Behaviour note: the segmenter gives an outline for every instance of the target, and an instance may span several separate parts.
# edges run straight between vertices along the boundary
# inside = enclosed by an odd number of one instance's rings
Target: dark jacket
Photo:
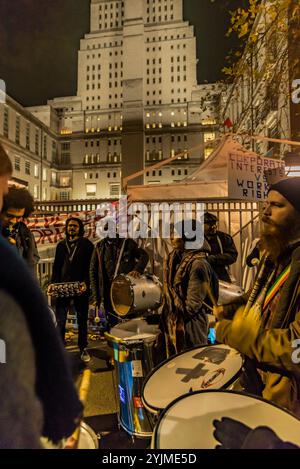
[[[40,258],[37,248],[34,236],[25,223],[19,222],[15,225],[12,233],[6,233],[10,236],[15,239],[17,249],[19,253],[23,258],[31,269],[35,272],[35,270]]]
[[[74,256],[73,256],[71,261],[66,239],[58,243],[56,250],[51,283],[70,282],[78,281],[81,282],[85,282],[88,287],[89,285],[89,273],[90,263],[94,247],[91,241],[86,238],[82,237],[77,240]]]
[[[163,345],[158,340],[159,354],[164,353],[160,348],[165,347],[166,355],[169,356],[179,353],[183,350],[194,346],[207,344],[208,338],[208,323],[206,315],[206,310],[203,304],[210,301],[208,292],[208,288],[217,302],[218,296],[218,280],[213,270],[206,259],[206,253],[199,251],[186,251],[183,253],[173,250],[167,257],[164,264],[164,279],[163,288],[164,292],[160,328],[164,335]]]
[[[5,356],[0,358],[0,386],[2,397],[0,407],[0,449],[32,449],[41,448],[40,439],[42,435],[43,421],[43,408],[35,391],[36,379],[36,362],[35,351],[25,317],[19,305],[4,290],[0,289],[0,336],[5,345]]]
[[[224,343],[236,349],[251,359],[261,374],[263,383],[263,397],[288,409],[300,417],[300,387],[299,344],[293,342],[300,339],[300,245],[295,245],[287,250],[285,260],[286,266],[291,261],[291,270],[288,278],[279,292],[274,315],[267,327],[262,322],[257,324],[250,321],[251,314],[240,320],[239,315],[235,315],[233,320],[223,319],[217,325],[217,338],[218,342]],[[256,283],[261,276],[261,270],[264,266],[263,262],[258,273]],[[258,293],[263,289],[257,289]]]
[[[115,270],[119,255],[124,239],[120,238],[109,239],[105,238],[98,243],[95,248],[92,257],[90,267],[90,281],[93,300],[99,305],[103,300],[106,311],[111,311],[110,287],[114,277]],[[132,271],[137,271],[142,274],[147,266],[149,260],[149,256],[144,249],[138,247],[137,243],[132,239],[126,239],[123,253],[120,264],[119,269],[117,274],[127,274]]]
[[[43,410],[43,435],[54,441],[58,441],[68,436],[75,430],[77,421],[81,414],[82,406],[78,399],[66,354],[61,340],[50,316],[46,300],[28,267],[24,261],[9,244],[6,240],[0,237],[0,258],[5,260],[0,269],[0,288],[11,297],[21,310],[29,331],[34,351],[36,370],[35,388],[36,394],[41,403]],[[23,407],[25,404],[18,394],[19,390],[15,383],[9,392],[12,405]],[[33,426],[31,419],[35,417],[31,411],[24,432],[29,432],[28,428]],[[17,366],[23,371],[22,351],[20,351]],[[6,365],[12,373],[16,366],[15,362],[8,361]],[[6,397],[1,400],[0,407],[7,410]],[[16,321],[20,312],[19,308],[16,312]],[[1,314],[7,314],[9,311],[1,311]],[[11,317],[13,328],[15,318]],[[5,365],[0,364],[1,369]],[[33,425],[39,425],[38,421]],[[10,424],[15,425],[16,421]]]
[[[228,271],[228,267],[237,261],[238,253],[233,240],[231,236],[221,231],[217,231],[216,235],[210,238],[206,238],[211,248],[211,253],[207,259],[210,264],[216,273],[219,279],[230,283],[231,281]]]

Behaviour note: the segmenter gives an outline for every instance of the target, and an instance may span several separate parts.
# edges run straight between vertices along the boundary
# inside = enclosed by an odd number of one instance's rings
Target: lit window
[[[96,184],[86,184],[86,195],[89,196],[96,196],[97,186]]]
[[[211,133],[204,133],[204,141],[205,143],[209,141],[213,141],[215,138],[215,133],[213,132],[209,132]]]

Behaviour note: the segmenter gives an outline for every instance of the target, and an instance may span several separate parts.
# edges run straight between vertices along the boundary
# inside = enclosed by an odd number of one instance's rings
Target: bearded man
[[[84,237],[84,224],[79,218],[71,217],[66,220],[66,238],[58,243],[56,249],[52,275],[52,283],[82,282],[81,288],[82,294],[78,296],[62,298],[57,298],[55,303],[56,317],[61,336],[65,340],[67,313],[72,303],[76,311],[78,323],[78,346],[80,350],[80,356],[82,361],[88,363],[91,358],[87,350],[88,343],[87,338],[88,333],[87,328],[89,301],[89,271],[90,263],[94,247],[91,241]],[[52,286],[50,285],[49,292],[51,295],[51,290]]]
[[[242,380],[245,390],[249,391],[248,385],[255,382],[253,371],[257,372],[255,378],[260,378],[260,390],[257,386],[256,393],[260,392],[264,398],[284,407],[300,416],[300,371],[297,349],[300,336],[300,178],[290,178],[281,180],[270,187],[267,200],[262,219],[263,225],[260,247],[264,252],[253,289],[248,296],[248,302],[240,308],[234,307],[235,313],[233,319],[228,319],[230,311],[220,307],[214,309],[219,321],[216,328],[216,337],[218,342],[227,344],[245,355],[252,374],[251,378]]]

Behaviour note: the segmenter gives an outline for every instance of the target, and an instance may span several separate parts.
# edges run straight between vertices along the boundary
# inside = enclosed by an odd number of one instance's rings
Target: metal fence
[[[249,268],[246,264],[246,259],[252,241],[259,236],[259,218],[260,208],[257,203],[226,200],[223,201],[217,200],[203,201],[199,200],[198,202],[203,202],[206,210],[217,215],[219,222],[219,229],[230,234],[233,238],[238,252],[238,260],[230,269],[232,277],[236,283],[246,289],[248,289],[252,283],[255,272],[255,268]],[[157,239],[146,239],[141,243],[148,253],[150,258],[149,270],[153,271],[158,277],[162,279],[163,263],[164,256],[169,248],[165,240]],[[93,203],[81,201],[77,203],[63,204],[55,204],[55,213],[66,213],[79,212],[82,210],[95,210],[98,204],[104,201],[93,201]],[[45,285],[50,281],[53,262],[53,258],[42,258],[38,266],[38,276],[41,286],[45,288]],[[44,208],[50,214],[52,206],[46,204]],[[191,202],[192,205],[196,206],[196,202]],[[43,205],[38,206],[41,210]]]

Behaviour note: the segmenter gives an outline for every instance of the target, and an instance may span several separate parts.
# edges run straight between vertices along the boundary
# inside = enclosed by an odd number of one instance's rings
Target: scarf
[[[161,323],[160,327],[165,336],[165,344],[167,357],[180,353],[184,349],[185,341],[185,324],[189,319],[189,314],[186,309],[185,302],[190,271],[194,261],[198,259],[202,259],[206,257],[203,252],[191,252],[183,256],[183,253],[173,250],[166,259],[164,263],[163,299],[162,310]]]

